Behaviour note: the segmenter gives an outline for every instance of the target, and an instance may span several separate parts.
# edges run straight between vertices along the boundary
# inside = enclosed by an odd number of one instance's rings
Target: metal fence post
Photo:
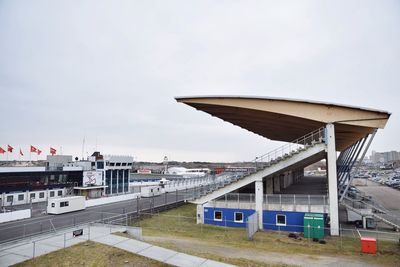
[[[152,196],[150,206],[151,204],[150,211],[152,215],[154,211],[154,193],[152,193]]]
[[[339,225],[340,229],[339,228],[340,240],[340,244],[342,250],[343,248],[342,240],[343,236],[343,233],[341,225]]]
[[[139,204],[140,206],[139,197],[138,195],[136,199],[137,199],[137,216],[140,217],[140,211]]]
[[[294,210],[296,211],[297,210],[296,207],[296,199],[295,195],[296,197],[295,193],[293,196]]]
[[[63,245],[64,243],[64,249],[66,246],[66,233],[64,233],[64,240]]]
[[[26,226],[24,223],[23,228],[23,236],[25,239],[26,231]]]
[[[36,245],[36,243],[34,240],[33,245],[33,258],[35,258],[35,251],[36,247],[35,249]]]
[[[90,222],[88,225],[88,239],[90,242]]]

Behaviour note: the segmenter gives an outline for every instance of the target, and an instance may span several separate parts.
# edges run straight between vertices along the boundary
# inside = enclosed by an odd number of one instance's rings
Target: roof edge
[[[388,115],[388,119],[391,115],[391,113],[387,111],[369,108],[347,105],[312,100],[302,99],[287,98],[281,97],[254,96],[236,95],[197,95],[193,96],[183,96],[175,97],[176,102],[184,102],[184,100],[195,99],[202,99],[207,98],[222,99],[226,98],[231,99],[235,98],[238,99],[257,99],[261,100],[282,101],[305,103],[321,105],[341,107],[361,110],[365,111],[383,113]]]

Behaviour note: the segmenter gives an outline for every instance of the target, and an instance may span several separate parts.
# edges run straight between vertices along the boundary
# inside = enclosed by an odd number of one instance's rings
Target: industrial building
[[[207,188],[191,201],[197,205],[197,222],[224,226],[245,227],[249,217],[256,213],[258,229],[267,229],[303,232],[305,223],[322,221],[322,227],[328,227],[331,235],[339,235],[339,204],[346,205],[346,195],[352,180],[350,171],[357,166],[357,159],[363,158],[378,129],[384,128],[391,115],[385,111],[322,102],[277,98],[230,96],[198,96],[194,97],[176,97],[177,102],[185,104],[271,140],[287,142],[286,144],[254,159],[255,170],[231,180],[225,184]],[[323,159],[327,161],[327,177],[304,177],[304,168]]]

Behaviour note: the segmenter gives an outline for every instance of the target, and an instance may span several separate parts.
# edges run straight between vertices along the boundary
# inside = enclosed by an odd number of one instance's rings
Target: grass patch
[[[380,264],[394,265],[400,262],[400,246],[394,242],[382,241],[378,241],[378,251],[377,255],[360,254],[360,240],[357,238],[343,237],[326,237],[327,244],[321,244],[313,242],[309,239],[295,240],[288,237],[286,232],[257,232],[253,241],[247,241],[245,229],[235,228],[228,228],[210,225],[206,225],[196,224],[196,206],[192,204],[187,204],[182,206],[153,216],[148,216],[132,224],[136,226],[142,227],[144,236],[161,236],[173,238],[178,238],[193,239],[220,245],[239,248],[292,254],[294,252],[311,256],[325,255],[330,256],[346,256],[364,260]]]
[[[79,244],[63,249],[51,253],[14,265],[19,267],[30,266],[43,266],[41,267],[50,266],[63,266],[67,267],[84,266],[102,267],[109,266],[117,266],[115,267],[123,266],[125,267],[130,266],[145,267],[149,266],[154,267],[169,266],[169,265],[152,260],[123,250],[100,244],[95,242],[87,241],[87,242]]]

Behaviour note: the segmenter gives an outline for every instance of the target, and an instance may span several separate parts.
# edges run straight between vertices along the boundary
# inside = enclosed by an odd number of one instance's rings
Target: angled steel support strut
[[[355,169],[355,171],[357,171],[361,164],[372,142],[376,134],[377,130],[376,128],[372,134],[371,134],[368,142],[365,148],[357,165]],[[350,178],[346,187],[346,188],[340,198],[340,202],[341,202],[346,194],[349,187],[354,177],[355,176],[350,176]],[[368,136],[364,139],[366,140],[368,137]]]

